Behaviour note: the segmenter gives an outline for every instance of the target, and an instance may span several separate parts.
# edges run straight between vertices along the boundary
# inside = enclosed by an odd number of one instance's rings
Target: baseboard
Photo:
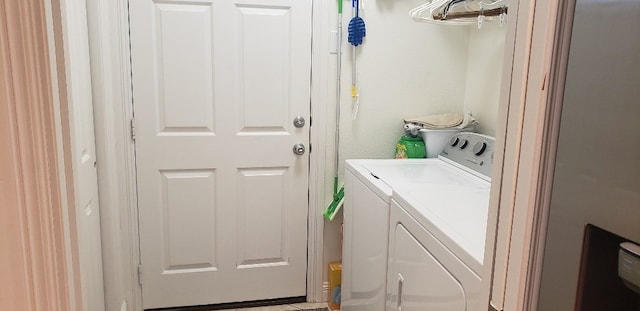
[[[323,282],[322,287],[322,300],[319,302],[328,302],[329,292],[329,282],[327,281],[328,282]]]

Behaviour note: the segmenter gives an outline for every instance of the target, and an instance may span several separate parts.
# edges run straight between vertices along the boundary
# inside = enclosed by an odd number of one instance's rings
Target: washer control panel
[[[441,156],[459,164],[472,170],[487,178],[491,178],[491,174],[493,163],[493,157],[495,145],[495,138],[480,134],[467,132],[463,132],[457,134],[451,138],[440,155]]]

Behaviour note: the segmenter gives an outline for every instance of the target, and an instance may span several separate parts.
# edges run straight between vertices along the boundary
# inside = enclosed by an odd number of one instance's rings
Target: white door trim
[[[309,189],[308,250],[307,287],[307,301],[312,302],[321,302],[327,299],[323,289],[324,258],[323,254],[324,240],[324,219],[322,215],[326,204],[325,189],[325,177],[327,112],[329,100],[329,29],[329,21],[330,7],[328,1],[320,0],[313,0],[312,31],[311,106],[312,125],[310,133],[310,146],[313,150],[310,154]]]
[[[128,21],[128,0],[96,0],[87,2],[87,7],[95,122],[96,150],[98,161],[98,181],[100,193],[103,260],[106,310],[142,310],[142,298],[137,278],[137,267],[140,262],[138,232],[135,163],[135,149],[131,138],[132,100]]]
[[[571,1],[552,0],[548,1],[521,1],[518,16],[513,81],[508,114],[508,122],[502,178],[499,200],[500,208],[495,264],[491,294],[491,305],[498,310],[535,310],[541,263],[541,252],[544,246],[544,216],[546,211],[543,207],[548,204],[552,181],[560,111],[560,105],[554,101],[562,96],[563,69],[568,36],[567,29],[571,24],[571,17],[564,16],[571,7]]]
[[[88,2],[88,13],[92,79],[99,177],[105,286],[107,310],[121,310],[126,303],[126,310],[142,310],[141,289],[137,280],[137,266],[140,261],[138,233],[135,163],[135,150],[131,139],[132,99],[127,0],[97,0]],[[323,271],[323,237],[324,221],[322,215],[325,202],[324,193],[326,138],[325,134],[328,96],[329,28],[329,4],[322,0],[311,0],[313,5],[311,112],[312,116],[309,189],[307,300],[315,302],[324,300],[322,289]]]
[[[87,21],[86,7],[84,1],[58,0],[45,0],[41,2],[45,9],[47,44],[48,45],[52,87],[54,124],[56,129],[56,142],[59,146],[57,167],[61,170],[59,180],[62,184],[61,190],[67,198],[62,198],[63,233],[65,238],[64,253],[68,256],[67,263],[71,267],[67,273],[69,286],[72,292],[69,310],[104,310],[102,265],[97,254],[101,253],[100,245],[96,245],[90,239],[100,239],[99,216],[92,213],[96,209],[100,210],[97,200],[96,170],[90,158],[94,156],[93,132],[87,134],[83,126],[89,123],[92,112],[92,92],[90,80]]]

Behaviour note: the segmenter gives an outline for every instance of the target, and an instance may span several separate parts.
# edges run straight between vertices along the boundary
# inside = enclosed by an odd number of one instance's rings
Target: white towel
[[[479,123],[472,115],[471,112],[463,113],[453,113],[447,113],[435,115],[424,116],[416,118],[404,119],[405,124],[414,124],[420,127],[428,129],[434,129],[457,128],[466,131],[474,131]]]
[[[471,132],[475,131],[476,127],[479,125],[479,121],[478,121],[472,116],[471,112],[466,112],[464,116],[464,119],[461,124],[456,127],[463,130],[463,131],[467,131]]]
[[[442,114],[424,116],[416,118],[405,119],[405,123],[413,123],[423,127],[424,128],[450,128],[455,127],[461,124],[464,120],[464,115],[461,113],[446,113]]]

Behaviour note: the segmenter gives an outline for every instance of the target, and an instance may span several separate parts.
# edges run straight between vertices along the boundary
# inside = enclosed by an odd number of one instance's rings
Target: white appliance
[[[476,299],[479,289],[487,216],[493,139],[479,134],[460,133],[453,137],[439,158],[406,160],[348,160],[345,178],[345,192],[342,297],[342,310],[348,311],[361,310],[369,311],[410,309],[421,310],[465,310],[469,300]]]

